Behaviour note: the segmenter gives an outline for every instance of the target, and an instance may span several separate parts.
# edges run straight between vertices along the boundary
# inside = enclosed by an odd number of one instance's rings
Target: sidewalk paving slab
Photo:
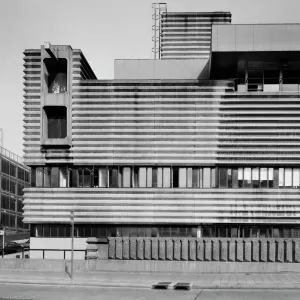
[[[43,285],[57,285],[105,287],[140,288],[151,288],[154,283],[163,282],[171,282],[169,289],[172,289],[175,284],[179,282],[191,283],[192,289],[285,289],[300,289],[300,278],[299,274],[292,273],[272,274],[218,274],[162,273],[144,272],[140,273],[136,272],[90,272],[78,271],[74,272],[73,280],[66,272],[37,271],[29,270],[10,270],[0,269],[0,283],[38,284]]]

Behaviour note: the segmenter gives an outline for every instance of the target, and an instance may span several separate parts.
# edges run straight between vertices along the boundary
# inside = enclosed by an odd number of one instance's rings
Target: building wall
[[[17,159],[21,159],[15,155],[4,148],[0,147],[0,223],[1,227],[5,227],[8,234],[12,232],[17,230],[24,231],[28,230],[28,225],[23,224],[22,220],[23,220],[22,214],[23,212],[23,189],[30,186],[30,172],[29,168],[22,164]]]
[[[300,32],[300,24],[242,24],[224,25],[214,24],[212,27],[212,51],[215,52],[256,51],[300,51],[300,46],[299,36]]]
[[[209,79],[210,73],[209,74],[210,63],[208,59],[187,59],[183,60],[181,59],[165,60],[161,59],[153,60],[146,59],[128,60],[121,60],[117,59],[114,63],[114,78],[117,80],[121,79],[122,80],[147,80],[156,79],[160,80],[169,79],[186,80],[205,79]]]
[[[231,23],[231,13],[227,12],[196,13],[177,13],[170,12],[162,14],[160,28],[161,36],[160,40],[161,44],[161,59],[180,59],[203,58],[210,58],[211,42],[212,24],[226,24]]]

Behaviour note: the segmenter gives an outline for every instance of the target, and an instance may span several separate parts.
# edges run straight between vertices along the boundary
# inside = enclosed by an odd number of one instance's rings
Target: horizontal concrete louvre
[[[299,263],[299,239],[228,239],[222,238],[218,239],[180,238],[128,238],[109,238],[109,259],[128,259],[128,251],[125,245],[129,244],[132,245],[130,249],[130,259],[170,260],[193,261],[226,261],[239,262],[280,262]]]
[[[183,15],[170,13],[168,13],[162,16],[161,23],[161,59],[179,59],[194,58],[209,57],[211,45],[211,36],[212,24],[224,24],[231,22],[231,16],[227,15],[221,15],[213,13],[206,15],[198,14],[200,15],[191,15],[187,14]],[[184,48],[179,48],[178,45],[183,42],[190,43],[201,42],[199,43],[207,42],[207,47],[199,47],[195,48],[187,44]],[[168,45],[166,42],[172,43],[172,46]]]
[[[24,108],[23,115],[24,133],[23,137],[25,149],[24,150],[24,163],[30,165],[31,162],[35,161],[35,158],[31,159],[27,158],[33,154],[32,150],[35,149],[37,150],[34,145],[35,143],[39,143],[40,137],[40,104],[41,82],[40,76],[41,72],[41,55],[40,50],[26,50],[24,53],[24,87]],[[43,157],[41,154],[37,153],[36,156]]]

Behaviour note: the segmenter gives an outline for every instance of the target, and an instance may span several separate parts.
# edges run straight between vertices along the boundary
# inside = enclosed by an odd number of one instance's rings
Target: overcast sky
[[[30,48],[35,49],[40,47],[45,41],[49,41],[53,44],[67,44],[81,49],[99,79],[113,79],[113,64],[115,58],[152,58],[151,4],[154,0],[0,0],[0,86],[1,90],[0,103],[0,126],[4,131],[4,147],[20,155],[23,154],[23,68],[23,51]],[[196,12],[207,11],[230,11],[232,15],[232,23],[300,23],[300,0],[172,0],[168,0],[168,11]]]

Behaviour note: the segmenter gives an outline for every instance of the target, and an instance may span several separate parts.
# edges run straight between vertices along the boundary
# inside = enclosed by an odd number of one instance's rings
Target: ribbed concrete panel
[[[176,164],[180,165],[207,164],[216,164],[216,151],[218,147],[218,134],[220,102],[227,92],[232,92],[233,87],[230,81],[157,81],[95,81],[73,83],[72,124],[73,164],[160,164],[165,165]]]
[[[132,224],[143,223],[151,224],[160,223],[172,224],[227,223],[246,223],[250,220],[254,223],[277,223],[281,224],[292,223],[300,223],[300,194],[298,189],[287,189],[283,190],[277,189],[261,189],[257,190],[249,189],[238,190],[224,189],[116,189],[58,188],[60,189],[26,188],[25,192],[24,211],[25,222],[32,223],[63,222],[69,222],[70,210],[75,209],[76,223],[125,223]]]
[[[212,24],[231,24],[231,14],[227,12],[196,13],[195,13],[169,13],[162,14],[161,23],[161,59],[180,59],[203,58],[209,58],[211,47]]]
[[[28,157],[33,155],[31,154],[35,152],[36,159],[41,161],[45,159],[40,151],[40,134],[41,128],[40,124],[41,98],[41,55],[40,50],[26,50],[24,53],[24,88],[24,108],[23,112],[24,116],[23,123],[24,131],[24,160],[25,164],[30,165],[31,159]]]

